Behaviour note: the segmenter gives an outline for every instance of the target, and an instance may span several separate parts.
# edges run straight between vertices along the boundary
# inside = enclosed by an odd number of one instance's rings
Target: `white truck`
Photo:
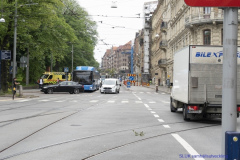
[[[222,75],[223,53],[223,46],[206,46],[192,45],[186,47],[179,51],[174,54],[173,80],[173,84],[170,99],[170,108],[171,112],[176,112],[178,108],[183,108],[183,119],[186,120],[205,117],[207,118],[214,117],[221,118],[222,104]],[[238,48],[238,52],[236,56],[238,63],[237,70],[238,68],[237,77],[237,102],[236,111],[237,117],[239,117],[240,107],[240,48]]]

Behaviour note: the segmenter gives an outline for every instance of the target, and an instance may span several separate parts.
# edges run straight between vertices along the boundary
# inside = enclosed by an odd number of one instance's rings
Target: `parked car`
[[[120,87],[121,85],[119,79],[109,78],[110,79],[105,79],[100,89],[100,93],[119,93],[120,91]]]
[[[69,92],[71,94],[78,94],[80,92],[84,92],[84,87],[83,85],[76,82],[70,81],[66,81],[62,82],[58,83],[60,84],[52,85],[48,85],[43,87],[41,91],[45,93],[46,94],[52,94],[54,92]]]

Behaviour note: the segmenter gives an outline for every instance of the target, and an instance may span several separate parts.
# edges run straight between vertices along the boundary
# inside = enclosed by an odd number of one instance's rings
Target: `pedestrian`
[[[57,84],[59,84],[59,78],[57,78]]]
[[[39,83],[39,88],[42,89],[43,85],[43,80],[40,76]]]
[[[156,90],[157,93],[158,91],[158,82],[155,82]]]
[[[16,78],[13,78],[13,89],[12,87],[13,93],[13,100],[14,100],[16,93],[16,89],[17,85],[21,84],[17,82],[16,83]]]

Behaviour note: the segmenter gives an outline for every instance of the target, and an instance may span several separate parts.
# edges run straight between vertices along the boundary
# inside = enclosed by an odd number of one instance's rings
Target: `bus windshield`
[[[92,80],[92,72],[90,71],[74,71],[74,76],[72,77],[74,77],[73,81],[76,82],[77,82],[84,85],[91,85],[93,83]]]

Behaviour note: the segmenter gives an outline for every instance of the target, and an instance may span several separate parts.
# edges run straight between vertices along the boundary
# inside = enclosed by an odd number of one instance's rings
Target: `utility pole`
[[[29,47],[28,45],[27,52],[27,60],[26,73],[26,85],[30,84],[29,83]]]
[[[16,62],[16,49],[17,35],[17,0],[15,0],[15,9],[14,24],[14,41],[13,56],[13,78],[17,77],[16,76],[16,65],[17,67]]]
[[[222,144],[222,154],[225,155],[225,135],[226,131],[236,131],[237,119],[237,58],[238,30],[238,8],[229,8],[225,7],[224,10],[224,21],[223,34],[224,32],[223,39],[223,69],[222,90]]]
[[[131,74],[133,74],[133,55],[134,49],[132,44],[131,49]]]
[[[73,72],[73,42],[72,44],[72,74]]]

